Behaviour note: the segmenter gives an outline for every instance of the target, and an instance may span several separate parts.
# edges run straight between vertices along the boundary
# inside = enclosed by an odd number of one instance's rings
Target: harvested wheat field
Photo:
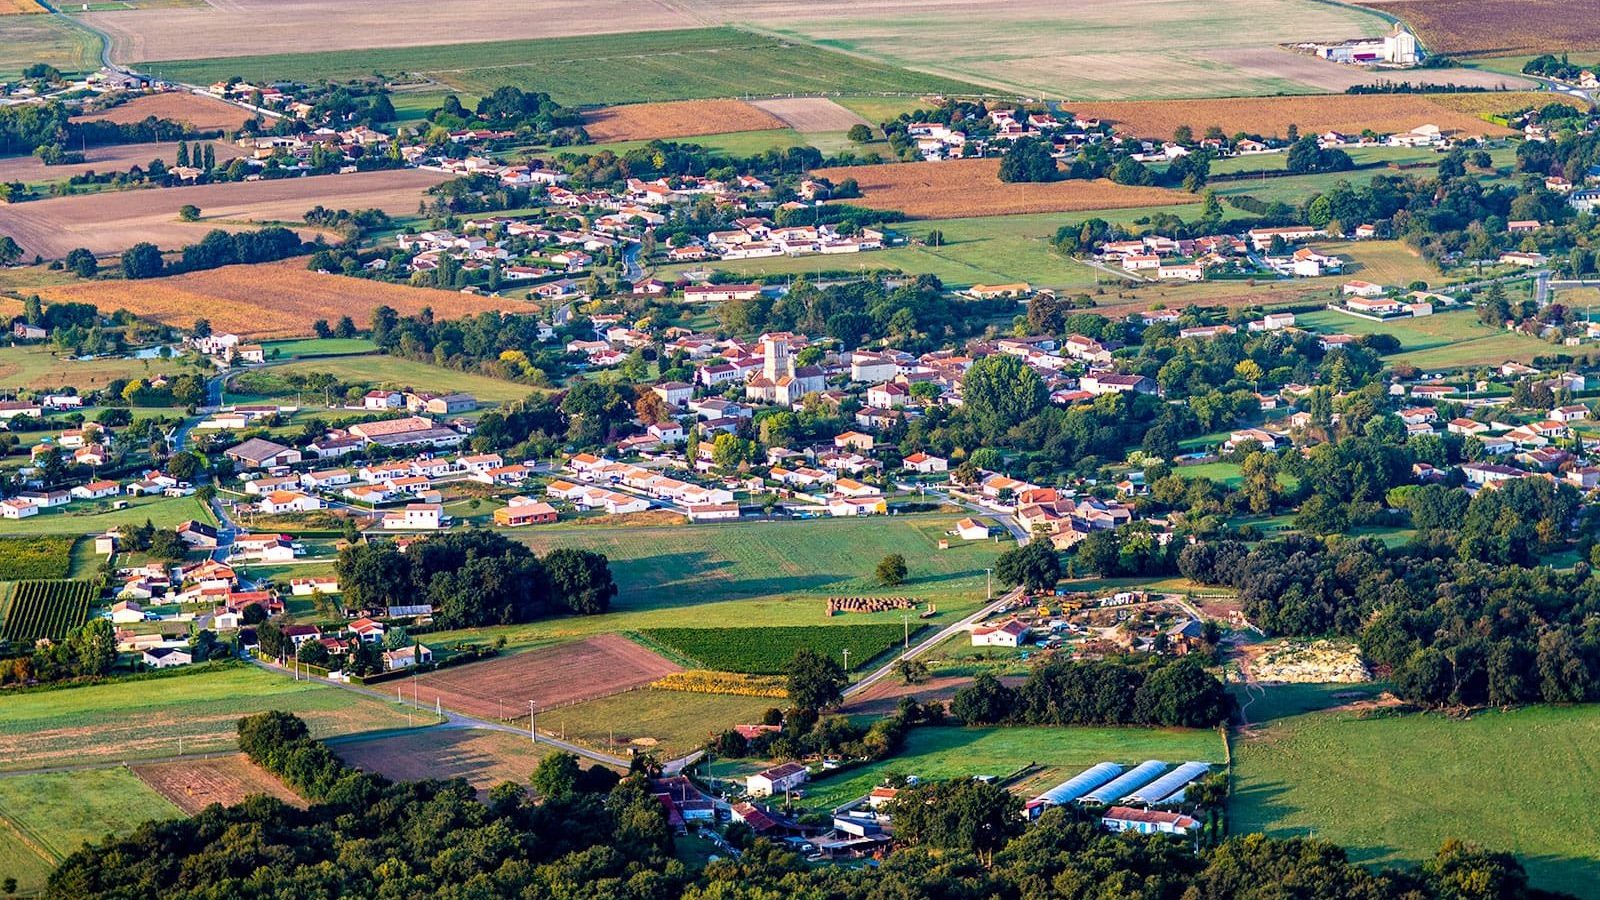
[[[251,762],[243,753],[214,758],[192,759],[130,766],[133,773],[158,793],[165,797],[186,814],[193,815],[213,803],[232,806],[252,795],[264,794],[302,808],[306,806],[305,801],[275,776]]]
[[[1360,4],[1399,18],[1416,31],[1426,50],[1433,53],[1493,56],[1567,52],[1600,48],[1600,0],[1361,0]]]
[[[541,758],[554,750],[549,744],[533,744],[527,736],[498,731],[438,727],[390,735],[330,742],[331,749],[349,765],[398,781],[465,778],[481,795],[504,781],[526,783]]]
[[[1197,135],[1214,124],[1230,135],[1241,132],[1270,136],[1286,134],[1289,124],[1296,124],[1303,135],[1332,130],[1356,134],[1368,128],[1380,133],[1404,132],[1424,124],[1433,124],[1448,133],[1499,136],[1512,134],[1511,130],[1455,109],[1427,95],[1396,94],[1384,95],[1342,95],[1171,101],[1091,102],[1071,104],[1071,110],[1075,115],[1096,117],[1113,122],[1119,131],[1145,138],[1170,138],[1178,126],[1189,125]],[[1528,105],[1528,94],[1506,93],[1492,95],[1509,110]],[[1440,95],[1451,99],[1486,95]]]
[[[604,634],[577,641],[441,670],[417,677],[417,696],[424,705],[439,701],[445,707],[483,718],[512,719],[526,717],[530,699],[542,710],[593,699],[640,687],[683,668],[620,635]]]
[[[817,97],[801,97],[753,101],[753,105],[775,116],[789,127],[804,134],[848,131],[852,127],[859,124],[872,126],[865,118],[829,99]]]
[[[175,164],[178,144],[173,142],[113,145],[87,148],[85,162],[60,165],[46,165],[34,156],[0,158],[0,182],[36,182],[64,180],[72,176],[92,172],[99,173],[124,172],[135,166],[147,170],[152,160],[159,158],[169,166]],[[209,142],[219,163],[225,163],[243,155],[243,151],[232,144],[221,141]]]
[[[752,104],[738,100],[693,100],[672,102],[631,104],[605,108],[584,114],[584,128],[595,143],[620,141],[664,139],[715,134],[783,129],[786,123],[776,116]]]
[[[0,15],[12,15],[41,13],[45,11],[35,0],[0,0]]]
[[[855,178],[864,196],[846,202],[876,209],[900,211],[913,218],[954,218],[1177,205],[1197,202],[1193,194],[1163,188],[1126,186],[1107,181],[1062,180],[1050,183],[1003,183],[998,178],[999,159],[937,161],[820,169],[815,173],[836,183]]]
[[[130,124],[140,122],[151,116],[187,123],[199,131],[223,130],[230,131],[239,129],[252,115],[242,108],[210,97],[185,92],[173,91],[139,97],[113,108],[79,117],[79,121],[107,121],[120,124]]]
[[[231,266],[170,277],[135,281],[99,281],[42,289],[39,294],[48,302],[88,302],[108,313],[119,309],[175,327],[189,327],[197,317],[206,317],[219,332],[231,332],[257,340],[309,336],[314,322],[348,315],[358,322],[367,322],[374,308],[385,304],[403,315],[414,315],[429,307],[440,320],[461,318],[487,311],[528,311],[525,301],[486,297],[308,271],[304,257],[271,263]]]
[[[237,230],[265,223],[301,223],[305,212],[319,203],[333,209],[378,208],[392,214],[413,213],[427,188],[450,178],[445,175],[410,169],[362,173],[87,194],[34,201],[8,207],[3,231],[13,236],[27,253],[55,259],[80,246],[99,254],[118,253],[143,240],[171,250],[195,241],[214,228]],[[192,223],[178,221],[178,210],[189,203],[201,208],[202,220]],[[299,226],[304,235],[314,230]]]
[[[1461,85],[1494,91],[1534,89],[1539,85],[1533,80],[1496,72],[1463,68],[1415,69],[1401,72],[1365,69],[1361,67],[1340,64],[1277,46],[1249,46],[1208,51],[1206,56],[1218,63],[1265,80],[1284,79],[1320,92],[1342,93],[1352,86],[1401,81],[1422,85]]]

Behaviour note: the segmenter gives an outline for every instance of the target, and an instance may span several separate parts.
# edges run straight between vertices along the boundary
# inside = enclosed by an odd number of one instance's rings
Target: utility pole
[[[986,568],[986,599],[992,600],[992,568]]]
[[[530,712],[530,739],[533,744],[537,744],[537,734],[535,726],[536,706],[536,702],[531,699],[528,701]]]
[[[904,649],[908,651],[909,649],[909,613],[903,613],[902,615],[904,630]]]
[[[847,647],[843,649],[844,663],[844,669],[847,675],[848,674],[849,666],[848,667],[849,648]]]

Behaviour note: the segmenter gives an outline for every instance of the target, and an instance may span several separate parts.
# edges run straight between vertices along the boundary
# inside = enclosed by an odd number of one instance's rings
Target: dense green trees
[[[962,378],[964,408],[976,427],[994,434],[1000,434],[1038,414],[1047,401],[1047,391],[1040,377],[1018,357],[1007,354],[992,354],[975,361]]]
[[[796,652],[787,670],[787,691],[790,701],[797,707],[804,710],[819,710],[836,706],[842,699],[843,689],[847,681],[845,671],[839,662],[809,649],[802,648]]]
[[[352,545],[342,550],[336,567],[347,604],[357,608],[381,608],[432,603],[436,621],[448,628],[517,623],[557,613],[593,614],[606,611],[617,590],[604,555],[582,550],[554,550],[542,561],[525,546],[490,531],[470,530],[445,533],[414,545],[403,553],[388,542]]]
[[[1033,669],[1024,683],[1013,690],[986,673],[956,693],[951,706],[952,714],[968,724],[1087,725],[1114,725],[1133,724],[1192,727],[1210,727],[1226,721],[1232,706],[1221,683],[1195,658],[1187,656],[1172,660],[1155,660],[1139,665],[1117,662],[1082,662],[1056,659]]]
[[[1009,587],[1020,585],[1030,592],[1038,592],[1053,589],[1062,576],[1060,557],[1048,538],[1036,538],[1024,546],[1007,550],[996,559],[994,573],[1002,585]]]
[[[1058,174],[1058,167],[1050,152],[1049,145],[1031,138],[1020,138],[1015,141],[1002,157],[999,168],[999,179],[1003,182],[1046,182],[1055,180]]]

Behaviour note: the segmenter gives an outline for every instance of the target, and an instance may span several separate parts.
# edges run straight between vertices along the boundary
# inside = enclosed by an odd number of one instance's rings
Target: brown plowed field
[[[173,142],[114,145],[88,148],[85,154],[85,162],[60,165],[46,165],[34,156],[9,157],[0,159],[0,182],[32,182],[64,180],[72,176],[90,172],[100,173],[125,172],[135,165],[147,170],[152,160],[160,157],[167,166],[175,164],[178,144]],[[218,163],[225,163],[243,155],[243,151],[227,141],[205,142],[212,146]]]
[[[1394,0],[1387,2],[1364,0],[1358,4],[1398,17],[1415,30],[1428,51],[1435,53],[1499,56],[1580,51],[1600,48],[1600,0]]]
[[[864,196],[847,202],[876,209],[896,210],[916,218],[959,218],[1033,213],[1083,211],[1197,203],[1196,195],[1164,188],[1117,185],[1109,181],[1066,180],[1049,183],[1002,183],[998,178],[999,159],[975,159],[830,168],[815,172],[837,184],[848,178],[856,180]]]
[[[118,253],[144,240],[170,250],[198,240],[215,227],[236,230],[260,223],[302,223],[305,212],[318,204],[334,209],[380,208],[391,214],[414,213],[426,189],[449,178],[445,175],[411,169],[168,188],[157,188],[67,196],[7,206],[0,230],[14,237],[27,253],[57,259],[76,247],[86,247],[97,254]],[[178,221],[178,209],[191,204],[202,209],[202,220],[193,223]]]
[[[547,744],[533,745],[527,736],[496,731],[455,728],[435,728],[375,738],[333,742],[330,746],[347,764],[398,781],[464,778],[481,794],[506,780],[526,784],[539,760],[553,749]]]
[[[308,271],[303,257],[268,264],[230,266],[166,278],[133,281],[97,281],[40,290],[46,301],[89,302],[108,313],[121,307],[141,317],[184,328],[198,318],[207,318],[217,330],[257,339],[306,336],[317,319],[333,321],[344,314],[359,322],[368,322],[375,306],[386,305],[405,315],[414,315],[431,306],[439,320],[454,319],[490,310],[527,311],[530,305],[522,301],[400,285]]]
[[[752,105],[772,114],[797,131],[803,133],[821,133],[847,131],[856,124],[872,125],[865,118],[829,99],[817,97],[800,97],[754,101]]]
[[[134,774],[188,815],[193,815],[213,803],[231,806],[254,794],[266,794],[303,809],[306,805],[305,801],[273,775],[250,761],[243,753],[225,757],[175,761],[130,766]]]
[[[693,100],[672,102],[631,104],[605,108],[584,114],[584,127],[592,140],[598,143],[635,140],[649,140],[739,132],[781,129],[787,126],[782,119],[750,103],[738,100]]]
[[[1113,122],[1119,130],[1139,137],[1168,139],[1180,125],[1189,125],[1197,136],[1210,126],[1218,124],[1227,135],[1243,132],[1269,136],[1286,134],[1289,124],[1296,124],[1303,135],[1332,130],[1357,134],[1369,128],[1381,134],[1407,131],[1424,124],[1434,124],[1448,133],[1497,136],[1512,134],[1511,130],[1450,107],[1457,97],[1486,99],[1494,106],[1507,112],[1537,102],[1554,102],[1556,94],[1497,93],[1485,94],[1443,95],[1437,100],[1425,95],[1339,95],[1167,101],[1083,102],[1070,104],[1071,112],[1079,116],[1096,117]]]
[[[238,130],[252,115],[244,109],[213,98],[180,91],[173,91],[139,97],[107,110],[78,117],[80,121],[104,120],[120,124],[130,124],[140,122],[151,116],[187,123],[202,131],[221,129],[227,131]]]
[[[449,668],[417,677],[416,697],[425,705],[438,699],[444,707],[487,719],[526,717],[530,699],[542,710],[609,695],[641,686],[683,668],[620,635],[606,634],[549,648],[532,650],[484,662]]]

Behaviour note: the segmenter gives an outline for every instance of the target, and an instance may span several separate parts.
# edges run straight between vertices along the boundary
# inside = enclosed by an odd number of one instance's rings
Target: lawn
[[[674,143],[695,144],[717,152],[740,157],[756,155],[772,149],[781,150],[812,145],[814,136],[806,136],[790,128],[693,136],[667,139]],[[577,147],[552,148],[546,155],[552,156],[565,152],[588,154],[609,150],[620,156],[648,144],[649,140],[631,140]]]
[[[1419,318],[1407,318],[1384,322],[1377,322],[1328,310],[1297,316],[1297,325],[1317,333],[1391,334],[1401,342],[1402,350],[1387,359],[1392,362],[1406,362],[1423,369],[1435,370],[1490,365],[1514,359],[1527,360],[1536,355],[1552,352],[1552,345],[1536,338],[1483,325],[1477,319],[1474,310],[1460,310]]]
[[[1400,241],[1387,241],[1373,240],[1357,242],[1333,242],[1313,245],[1319,252],[1344,258],[1352,264],[1345,267],[1342,275],[1394,287],[1404,287],[1415,281],[1423,281],[1436,288],[1449,280],[1465,280],[1461,278],[1446,279],[1438,269]]]
[[[1591,896],[1600,873],[1600,824],[1591,813],[1600,796],[1594,773],[1600,769],[1600,707],[1588,705],[1481,712],[1464,721],[1437,715],[1416,714],[1366,717],[1347,711],[1313,713],[1272,723],[1262,734],[1235,746],[1236,776],[1229,820],[1235,832],[1262,831],[1275,835],[1311,834],[1346,847],[1354,860],[1369,864],[1425,861],[1447,839],[1456,836],[1519,855],[1536,886]]]
[[[79,360],[57,355],[49,345],[0,346],[0,390],[30,389],[51,390],[71,385],[83,392],[101,388],[114,379],[148,378],[158,374],[179,374],[189,370],[188,365],[172,359],[139,359],[117,358]]]
[[[769,708],[783,705],[785,701],[766,698],[691,693],[643,688],[542,713],[538,716],[539,731],[625,757],[631,748],[652,752],[663,761],[685,755],[703,744],[715,734],[734,725],[758,722],[762,713]]]
[[[114,526],[136,527],[149,520],[158,528],[171,528],[189,519],[213,520],[209,511],[194,497],[176,497],[142,496],[124,498],[128,505],[125,509],[113,510],[109,500],[93,501],[80,501],[52,510],[42,511],[24,520],[0,520],[0,534],[99,534]]]
[[[257,382],[269,385],[280,377],[292,374],[326,373],[348,383],[415,389],[439,393],[459,391],[469,393],[482,402],[501,403],[523,399],[535,392],[534,388],[479,374],[458,371],[390,355],[367,355],[363,356],[340,356],[301,360],[273,367],[253,376]],[[284,397],[294,395],[296,390],[284,384],[281,393]],[[241,399],[236,395],[230,394],[229,400]],[[277,393],[269,387],[269,393]]]
[[[1238,463],[1214,462],[1180,467],[1174,470],[1176,474],[1188,478],[1205,478],[1232,488],[1243,484],[1242,467]],[[1293,490],[1298,484],[1298,479],[1286,473],[1279,473],[1278,482],[1288,489]]]
[[[466,93],[481,97],[506,84],[546,92],[563,104],[591,104],[835,91],[973,93],[979,88],[950,78],[904,70],[893,65],[731,28],[716,28],[477,43],[465,54],[459,44],[161,62],[149,68],[162,77],[202,84],[237,75],[249,80],[339,81],[370,76],[374,71],[419,73]]]
[[[263,345],[268,358],[302,358],[359,355],[375,352],[378,347],[367,338],[307,338],[309,339],[268,342]]]
[[[97,843],[110,834],[127,834],[146,821],[181,817],[181,811],[124,767],[98,770],[0,777],[0,848],[0,877],[18,878],[18,893],[27,894],[42,890],[46,876],[60,861],[86,843]]]
[[[504,636],[515,649],[554,639],[609,632],[658,628],[760,625],[828,625],[886,623],[901,625],[900,612],[824,616],[827,596],[904,596],[935,602],[938,612],[929,624],[947,624],[981,605],[986,587],[985,570],[1009,544],[963,542],[939,551],[936,544],[959,516],[923,514],[907,516],[669,526],[562,525],[506,533],[542,553],[563,545],[606,553],[620,590],[608,614],[566,618],[436,635],[438,641]],[[880,558],[892,552],[905,555],[910,571],[906,583],[890,589],[877,585],[872,572]]]
[[[1099,762],[1137,763],[1151,758],[1171,762],[1196,761],[1223,762],[1225,750],[1220,736],[1213,731],[1188,729],[1011,727],[989,728],[927,727],[910,730],[903,749],[894,757],[830,777],[822,777],[806,786],[805,806],[828,810],[865,794],[891,773],[935,780],[986,775],[1004,777],[1031,763],[1040,769],[1027,774],[1021,782],[1030,798]]]
[[[195,670],[160,678],[106,683],[82,687],[20,693],[7,697],[0,709],[0,772],[58,765],[117,762],[177,755],[181,743],[183,753],[212,752],[234,748],[238,718],[273,708],[293,712],[305,719],[316,737],[400,727],[412,723],[404,709],[316,682],[304,681],[241,665],[233,668]]]

